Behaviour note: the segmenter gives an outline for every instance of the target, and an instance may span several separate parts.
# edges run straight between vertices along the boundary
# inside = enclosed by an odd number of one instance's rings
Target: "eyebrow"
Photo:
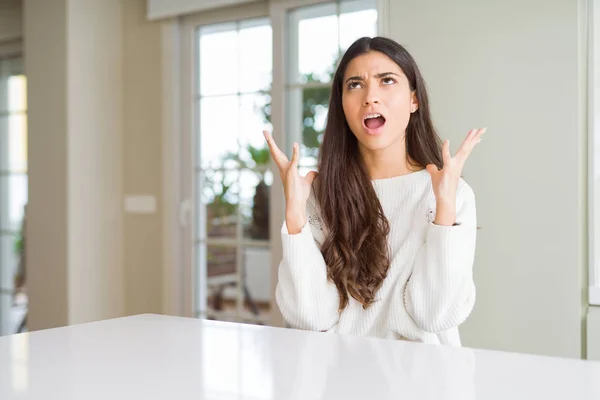
[[[391,72],[382,72],[384,73],[379,73],[375,75],[375,78],[382,78],[391,75],[399,76],[398,74]],[[346,84],[348,81],[355,80],[363,80],[364,78],[360,76],[351,76],[353,77],[349,77],[345,82]]]

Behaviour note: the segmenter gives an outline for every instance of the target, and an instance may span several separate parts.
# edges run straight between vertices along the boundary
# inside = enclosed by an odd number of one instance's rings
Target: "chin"
[[[356,135],[360,146],[367,150],[374,151],[382,150],[394,145],[402,141],[402,136],[390,136],[392,135],[383,131],[376,135],[367,134],[363,132],[360,136]]]
[[[382,137],[364,137],[359,140],[359,145],[365,149],[373,151],[381,150],[386,148],[390,146],[395,141],[386,140]]]

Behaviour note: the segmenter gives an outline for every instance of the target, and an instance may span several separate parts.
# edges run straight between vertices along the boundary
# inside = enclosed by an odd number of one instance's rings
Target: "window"
[[[376,1],[353,1],[332,2],[299,8],[290,11],[288,15],[288,29],[286,85],[286,131],[289,136],[287,143],[291,144],[295,141],[301,143],[301,169],[303,173],[316,166],[319,146],[322,140],[330,95],[330,85],[337,65],[344,51],[357,39],[364,36],[375,36],[377,32],[377,18]]]
[[[358,37],[377,35],[376,0],[287,0],[283,2],[254,2],[246,5],[188,16],[183,19],[181,66],[183,77],[181,87],[181,136],[179,143],[181,168],[180,215],[183,227],[181,250],[184,265],[181,274],[182,296],[172,300],[181,303],[182,314],[205,318],[261,324],[281,324],[274,301],[273,291],[281,250],[279,230],[283,221],[284,198],[278,179],[270,169],[270,155],[261,131],[269,129],[283,150],[290,154],[292,140],[301,142],[301,172],[315,168],[327,112],[332,75],[342,52]]]
[[[16,333],[25,317],[27,299],[23,291],[24,283],[24,260],[22,232],[25,206],[27,202],[27,129],[26,106],[26,80],[23,74],[23,58],[0,59],[0,335]]]
[[[271,284],[269,240],[269,192],[273,177],[268,169],[269,155],[260,131],[271,128],[269,120],[272,55],[272,32],[268,19],[259,18],[199,27],[196,40],[198,50],[197,77],[196,171],[194,183],[197,189],[195,204],[196,226],[195,238],[196,284],[196,316],[203,317],[262,323],[269,313]]]

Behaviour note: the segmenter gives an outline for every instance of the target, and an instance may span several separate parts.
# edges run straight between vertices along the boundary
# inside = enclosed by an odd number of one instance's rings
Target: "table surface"
[[[600,363],[595,362],[386,340],[185,318],[146,314],[136,316],[9,336],[0,337],[0,399],[114,399],[215,399],[303,399],[385,400],[390,399],[509,399],[513,400],[600,399]]]

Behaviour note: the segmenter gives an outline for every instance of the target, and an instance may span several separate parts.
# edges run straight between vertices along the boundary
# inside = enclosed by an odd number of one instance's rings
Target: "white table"
[[[167,399],[277,399],[342,399],[346,400],[431,399],[526,400],[600,399],[600,363],[461,348],[456,348],[265,327],[154,315],[140,315],[131,317],[4,337],[0,337],[0,399],[86,399],[139,399],[144,400]]]

